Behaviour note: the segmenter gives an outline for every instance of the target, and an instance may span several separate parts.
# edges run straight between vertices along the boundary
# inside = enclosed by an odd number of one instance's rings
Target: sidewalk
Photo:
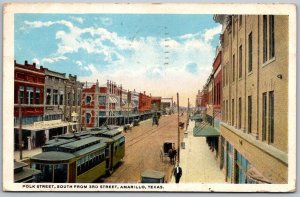
[[[193,137],[193,129],[196,121],[190,121],[189,125],[187,129],[188,136],[184,138],[185,145],[185,149],[180,149],[180,165],[182,169],[182,176],[179,183],[225,183],[225,176],[219,168],[218,162],[215,158],[215,153],[211,151],[206,143],[206,137]],[[175,179],[173,175],[170,183],[175,183]]]
[[[35,149],[27,150],[23,150],[22,153],[22,160],[26,160],[33,156],[42,152],[42,148],[33,148]],[[18,151],[14,151],[14,158],[16,161],[20,161],[20,152]]]

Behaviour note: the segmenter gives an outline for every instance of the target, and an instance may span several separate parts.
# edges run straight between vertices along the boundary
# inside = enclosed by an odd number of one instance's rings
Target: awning
[[[198,114],[194,115],[192,118],[191,116],[191,120],[202,120],[201,116],[199,115],[201,114]]]
[[[219,131],[213,127],[208,125],[207,125],[203,127],[194,127],[193,131],[193,135],[196,137],[214,137],[214,136],[216,137],[220,135]]]
[[[68,122],[60,120],[52,120],[50,121],[43,121],[35,122],[32,124],[22,125],[22,130],[37,131],[51,129],[56,128],[69,126],[79,124],[75,122]],[[13,128],[18,129],[19,127],[18,125]]]
[[[249,168],[246,173],[248,177],[249,177],[254,180],[260,183],[271,183],[268,179],[267,181],[267,177],[266,179],[256,168],[252,166],[252,167]]]
[[[114,97],[109,97],[109,102],[112,103],[118,103],[117,99]]]

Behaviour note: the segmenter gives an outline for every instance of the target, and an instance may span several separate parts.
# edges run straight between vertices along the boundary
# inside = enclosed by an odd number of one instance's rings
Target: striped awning
[[[112,103],[118,103],[118,100],[114,97],[109,97],[109,102]]]

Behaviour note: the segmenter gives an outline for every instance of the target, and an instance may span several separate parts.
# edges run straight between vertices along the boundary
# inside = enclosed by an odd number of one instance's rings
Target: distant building
[[[161,107],[161,97],[151,97],[151,102],[152,110],[156,111],[160,111]]]
[[[139,104],[138,111],[141,113],[147,112],[151,111],[151,96],[147,95],[146,94],[145,90],[144,93],[140,93],[139,96]]]
[[[171,98],[161,98],[161,111],[164,113],[168,113],[166,114],[173,113],[175,105],[174,105],[173,101],[173,97]]]
[[[224,171],[227,182],[236,183],[288,183],[288,80],[288,48],[289,16],[277,15],[215,15],[214,20],[222,24],[223,28],[223,32],[221,36],[222,56],[221,64],[222,70],[222,121],[220,125],[221,136],[220,145],[220,166]]]

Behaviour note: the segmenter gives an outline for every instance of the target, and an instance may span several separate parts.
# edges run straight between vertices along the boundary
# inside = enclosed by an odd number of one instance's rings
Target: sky
[[[114,81],[125,89],[134,90],[155,96],[172,97],[176,100],[176,93],[179,92],[179,102],[181,106],[187,106],[187,101],[189,97],[191,105],[195,105],[195,96],[205,83],[212,69],[216,48],[219,44],[219,36],[221,32],[221,25],[213,21],[213,15],[175,14],[15,14],[14,57],[19,64],[27,60],[55,71],[75,75],[83,82],[94,82],[98,79],[100,84],[105,84],[107,80]]]

